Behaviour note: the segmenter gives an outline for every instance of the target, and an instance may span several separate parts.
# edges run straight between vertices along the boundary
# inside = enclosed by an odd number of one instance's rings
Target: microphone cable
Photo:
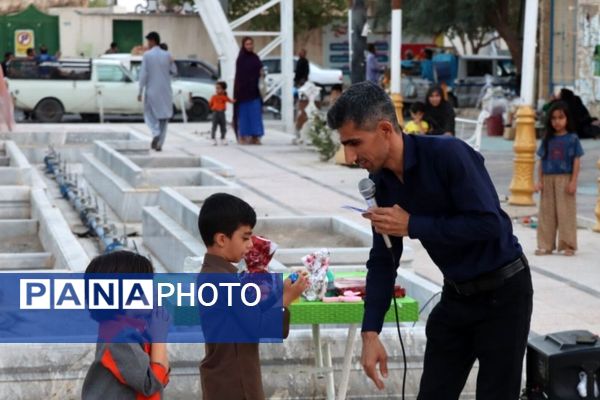
[[[402,400],[405,400],[405,388],[407,373],[407,361],[405,349],[401,333],[399,316],[398,311],[397,302],[395,294],[395,287],[397,275],[396,261],[396,257],[394,253],[393,248],[388,248],[391,257],[392,263],[392,267],[395,272],[394,282],[392,289],[392,297],[394,305],[395,318],[398,336],[400,343],[402,352],[404,371],[403,369],[402,392]]]

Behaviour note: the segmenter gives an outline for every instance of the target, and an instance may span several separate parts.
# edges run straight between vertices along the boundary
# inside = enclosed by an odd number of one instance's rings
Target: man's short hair
[[[234,232],[242,226],[254,227],[256,223],[256,214],[253,208],[245,201],[235,196],[225,193],[217,193],[208,197],[204,202],[199,213],[198,224],[199,231],[203,241],[206,246],[210,246],[214,245],[214,236],[218,233],[222,233],[231,238]]]
[[[148,40],[151,40],[155,42],[158,45],[160,45],[160,36],[157,32],[153,31],[146,36],[147,41]]]
[[[338,129],[348,122],[352,122],[358,127],[362,129],[373,129],[379,121],[384,120],[391,122],[397,132],[402,132],[397,120],[395,108],[391,100],[382,88],[370,81],[364,81],[366,82],[356,83],[343,93],[328,112],[327,117],[328,124],[331,129]]]

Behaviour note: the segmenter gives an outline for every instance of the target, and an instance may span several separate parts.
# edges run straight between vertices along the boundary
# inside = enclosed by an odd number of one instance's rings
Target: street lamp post
[[[401,93],[401,55],[402,33],[402,0],[392,0],[391,33],[391,53],[390,57],[391,71],[391,80],[390,84],[391,92],[391,97],[395,107],[397,118],[401,126],[404,124],[403,115],[403,99]]]
[[[511,195],[508,202],[513,205],[530,206],[536,204],[533,199],[534,187],[534,175],[536,140],[535,127],[534,90],[536,43],[538,20],[538,0],[526,0],[522,66],[521,97],[523,101],[522,105],[518,108],[516,116],[516,136],[513,148],[515,153],[513,175],[510,187]]]

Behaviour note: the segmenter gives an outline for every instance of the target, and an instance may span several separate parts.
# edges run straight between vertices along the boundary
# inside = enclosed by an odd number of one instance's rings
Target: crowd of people
[[[39,55],[34,48],[28,48],[26,51],[26,55],[24,59],[28,61],[32,61],[38,64],[45,62],[50,62],[59,60],[61,56],[60,50],[53,55],[49,54],[49,51],[46,45],[41,45],[39,49]],[[10,51],[4,53],[4,58],[1,64],[3,73],[6,77],[8,70],[8,68],[11,62],[17,59],[14,53]]]

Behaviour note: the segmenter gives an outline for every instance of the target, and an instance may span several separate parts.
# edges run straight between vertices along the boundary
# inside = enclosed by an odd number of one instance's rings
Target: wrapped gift
[[[334,285],[338,295],[344,295],[344,292],[351,291],[364,298],[366,294],[366,277],[354,277],[352,278],[340,278],[335,280]],[[396,284],[394,287],[394,297],[399,298],[403,298],[406,294],[406,290],[401,286]]]
[[[268,272],[268,266],[272,259],[277,247],[275,243],[263,237],[255,235],[251,237],[253,244],[252,249],[245,255],[244,259],[247,271],[251,273]]]
[[[304,291],[303,295],[307,301],[315,301],[322,300],[327,290],[328,279],[327,278],[327,271],[329,266],[330,256],[328,249],[321,249],[321,250],[307,255],[301,259],[309,275],[308,276],[309,281],[307,289]]]

